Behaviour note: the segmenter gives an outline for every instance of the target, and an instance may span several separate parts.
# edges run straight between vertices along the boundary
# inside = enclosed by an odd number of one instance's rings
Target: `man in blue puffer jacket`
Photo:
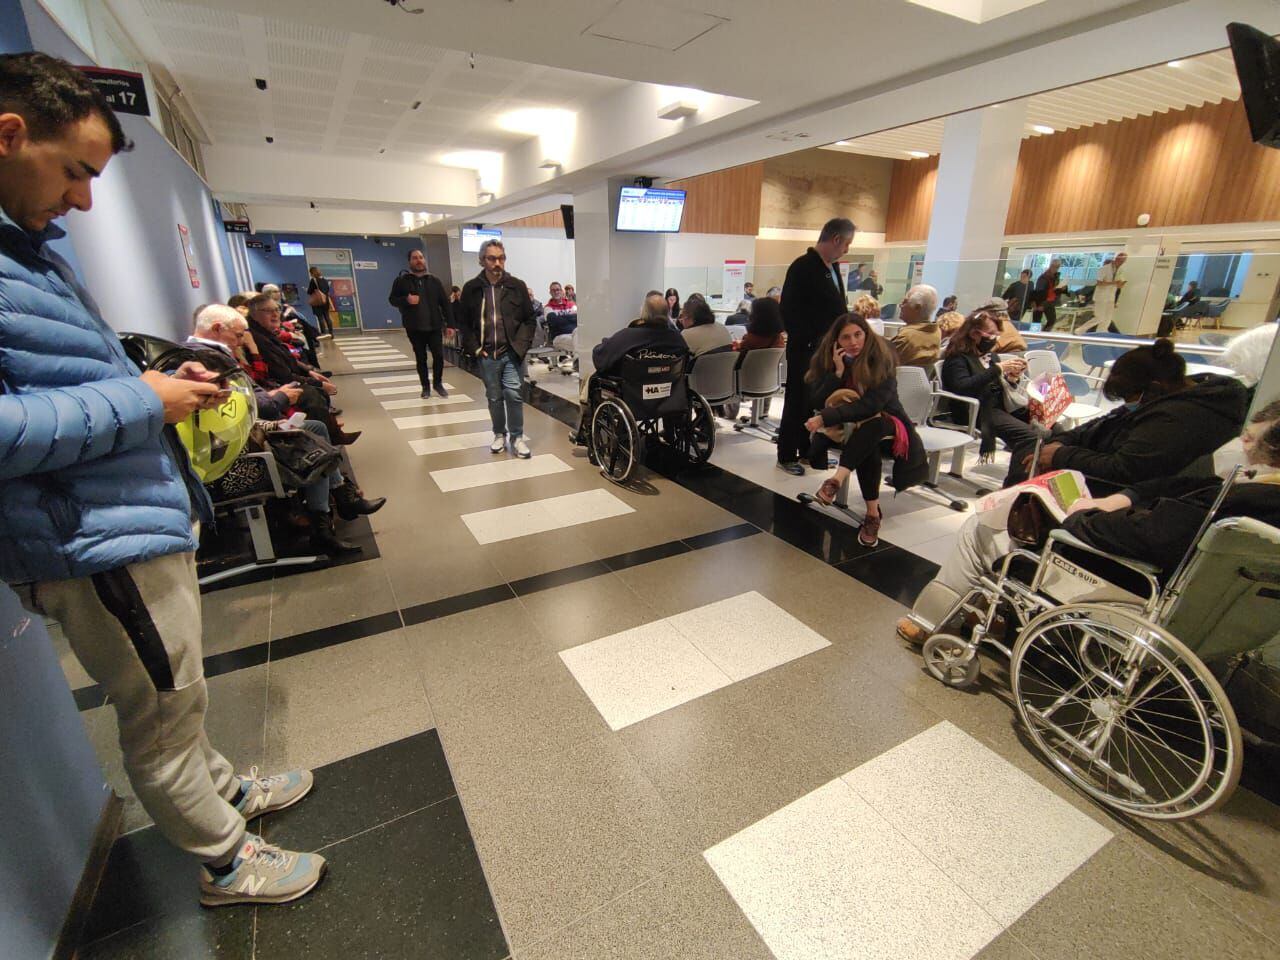
[[[128,143],[107,102],[81,73],[62,61],[36,53],[0,56],[0,577],[18,589],[32,608],[59,621],[75,654],[115,707],[126,773],[143,807],[171,842],[200,858],[201,901],[207,905],[294,900],[316,885],[324,869],[323,857],[282,851],[247,833],[245,820],[301,800],[313,782],[307,770],[265,778],[236,776],[230,763],[212,748],[203,730],[207,696],[202,667],[200,601],[194,561],[194,522],[211,518],[210,503],[170,425],[224,397],[203,366],[187,363],[172,376],[136,370],[69,267],[47,244],[64,233],[50,222],[72,209],[90,210],[92,180]]]

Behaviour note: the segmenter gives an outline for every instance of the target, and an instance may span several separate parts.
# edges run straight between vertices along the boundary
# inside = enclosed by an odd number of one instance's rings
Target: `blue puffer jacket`
[[[210,518],[212,509],[172,429],[164,428],[162,403],[144,382],[65,261],[45,246],[63,233],[54,225],[33,237],[0,211],[0,447],[0,578],[9,583],[80,577],[164,555],[194,550],[192,520]]]

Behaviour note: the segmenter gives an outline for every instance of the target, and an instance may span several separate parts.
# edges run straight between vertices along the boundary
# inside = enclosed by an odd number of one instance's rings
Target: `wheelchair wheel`
[[[592,454],[603,475],[615,483],[623,484],[630,478],[639,459],[640,436],[634,418],[626,405],[610,397],[601,401],[596,407],[592,416],[589,440]]]
[[[961,638],[951,634],[937,633],[930,637],[922,646],[922,657],[927,670],[933,677],[946,685],[962,689],[971,686],[976,680],[981,669],[976,651],[970,651],[967,643]]]
[[[1116,605],[1087,603],[1054,608],[1037,617],[1022,631],[1012,651],[1011,680],[1018,712],[1036,745],[1059,772],[1092,797],[1120,811],[1147,818],[1177,820],[1208,812],[1228,799],[1240,778],[1243,740],[1234,712],[1216,678],[1183,643],[1133,610]]]
[[[685,451],[691,462],[696,465],[701,465],[710,459],[715,445],[716,429],[714,412],[708,402],[691,389],[688,393],[690,404],[688,418],[684,426],[685,437],[684,441]]]

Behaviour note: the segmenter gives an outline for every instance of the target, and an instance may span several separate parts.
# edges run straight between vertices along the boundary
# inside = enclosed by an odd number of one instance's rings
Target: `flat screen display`
[[[467,252],[478,252],[484,242],[491,239],[496,240],[502,240],[502,230],[496,229],[462,228],[461,235],[462,251]]]
[[[285,241],[278,242],[278,253],[282,256],[305,256],[304,244],[300,243]]]
[[[616,230],[622,232],[640,232],[673,233],[679,232],[687,192],[683,190],[635,187],[622,187],[620,193],[616,225]]]

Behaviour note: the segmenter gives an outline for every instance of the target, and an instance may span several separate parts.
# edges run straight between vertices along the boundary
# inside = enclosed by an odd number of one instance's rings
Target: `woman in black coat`
[[[890,344],[870,328],[866,320],[855,313],[839,317],[820,341],[804,379],[813,408],[819,411],[804,424],[811,433],[810,465],[825,470],[829,448],[841,446],[840,462],[835,475],[823,481],[815,496],[820,503],[830,505],[850,474],[856,473],[867,511],[858,535],[859,543],[868,548],[877,546],[882,517],[879,501],[883,453],[894,457],[893,486],[899,490],[923,481],[927,466],[922,443],[897,396],[896,357]]]
[[[946,391],[979,400],[978,426],[981,432],[980,456],[989,460],[996,450],[997,438],[1013,448],[1035,440],[1041,434],[1029,423],[1026,408],[1011,413],[1005,409],[1002,377],[1015,384],[1026,369],[1026,361],[1019,358],[996,359],[993,352],[998,342],[1000,328],[996,319],[988,313],[975,310],[949,340],[940,372],[943,386]],[[952,419],[959,423],[967,423],[969,409],[966,404],[952,403]]]

